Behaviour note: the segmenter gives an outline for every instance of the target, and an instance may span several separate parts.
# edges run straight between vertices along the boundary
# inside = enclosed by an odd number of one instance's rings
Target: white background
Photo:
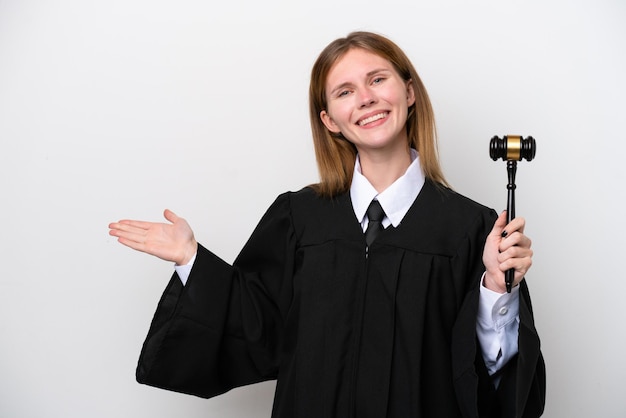
[[[624,308],[624,207],[626,3],[618,0],[570,1],[297,1],[87,0],[0,0],[0,254],[3,271],[0,281],[0,413],[1,417],[270,417],[273,382],[238,389],[210,401],[139,385],[133,380],[136,361],[158,299],[173,269],[169,263],[129,250],[108,236],[108,223],[123,218],[159,220],[166,206],[189,220],[201,242],[231,262],[266,208],[278,193],[318,181],[308,123],[307,93],[310,67],[323,46],[355,29],[373,30],[391,37],[410,55],[430,93],[438,121],[441,157],[447,177],[458,191],[501,211],[506,205],[506,163],[489,159],[488,142],[493,135],[518,134],[537,138],[536,160],[518,164],[517,214],[528,219],[527,233],[534,241],[535,263],[528,277],[548,372],[546,417],[626,417],[626,332]]]

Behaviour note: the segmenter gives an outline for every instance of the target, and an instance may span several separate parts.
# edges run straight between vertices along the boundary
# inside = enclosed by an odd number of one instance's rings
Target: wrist
[[[498,272],[501,274],[493,274],[487,271],[483,277],[482,286],[490,290],[501,294],[506,293],[506,287],[504,281],[504,273]]]
[[[180,266],[188,264],[195,256],[197,252],[197,248],[198,244],[196,240],[192,238],[192,239],[185,247],[178,261],[175,263]]]

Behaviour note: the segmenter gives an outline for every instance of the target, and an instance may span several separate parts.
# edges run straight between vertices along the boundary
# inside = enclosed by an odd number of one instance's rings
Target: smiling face
[[[335,63],[328,74],[325,87],[327,109],[320,111],[320,117],[327,129],[334,133],[340,133],[349,141],[355,145],[359,153],[367,153],[375,150],[388,151],[406,150],[408,143],[406,127],[408,108],[414,104],[415,97],[411,81],[404,81],[389,61],[364,49],[355,48],[350,50]]]

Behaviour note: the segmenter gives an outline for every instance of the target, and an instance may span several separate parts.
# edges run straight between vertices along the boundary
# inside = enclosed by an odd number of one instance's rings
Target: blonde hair
[[[436,128],[432,106],[426,90],[413,65],[403,51],[392,41],[380,35],[369,32],[357,31],[331,42],[320,54],[312,68],[309,90],[309,112],[317,164],[320,177],[320,182],[311,186],[320,195],[327,197],[334,197],[349,190],[352,178],[357,151],[355,146],[340,134],[331,133],[321,121],[320,112],[327,109],[326,84],[328,74],[336,62],[352,49],[359,48],[373,53],[389,61],[404,81],[412,81],[416,102],[409,109],[406,125],[409,146],[419,151],[421,166],[426,178],[445,187],[449,186],[443,175],[438,158]]]

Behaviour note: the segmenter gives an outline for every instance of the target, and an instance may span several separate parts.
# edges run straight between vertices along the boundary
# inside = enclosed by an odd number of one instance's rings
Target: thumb
[[[175,213],[168,209],[165,209],[163,214],[164,216],[169,222],[174,223],[179,219],[177,215]]]
[[[505,210],[500,213],[500,214],[496,220],[492,229],[491,234],[503,237],[507,235],[506,231],[504,229],[507,224],[507,211]]]

